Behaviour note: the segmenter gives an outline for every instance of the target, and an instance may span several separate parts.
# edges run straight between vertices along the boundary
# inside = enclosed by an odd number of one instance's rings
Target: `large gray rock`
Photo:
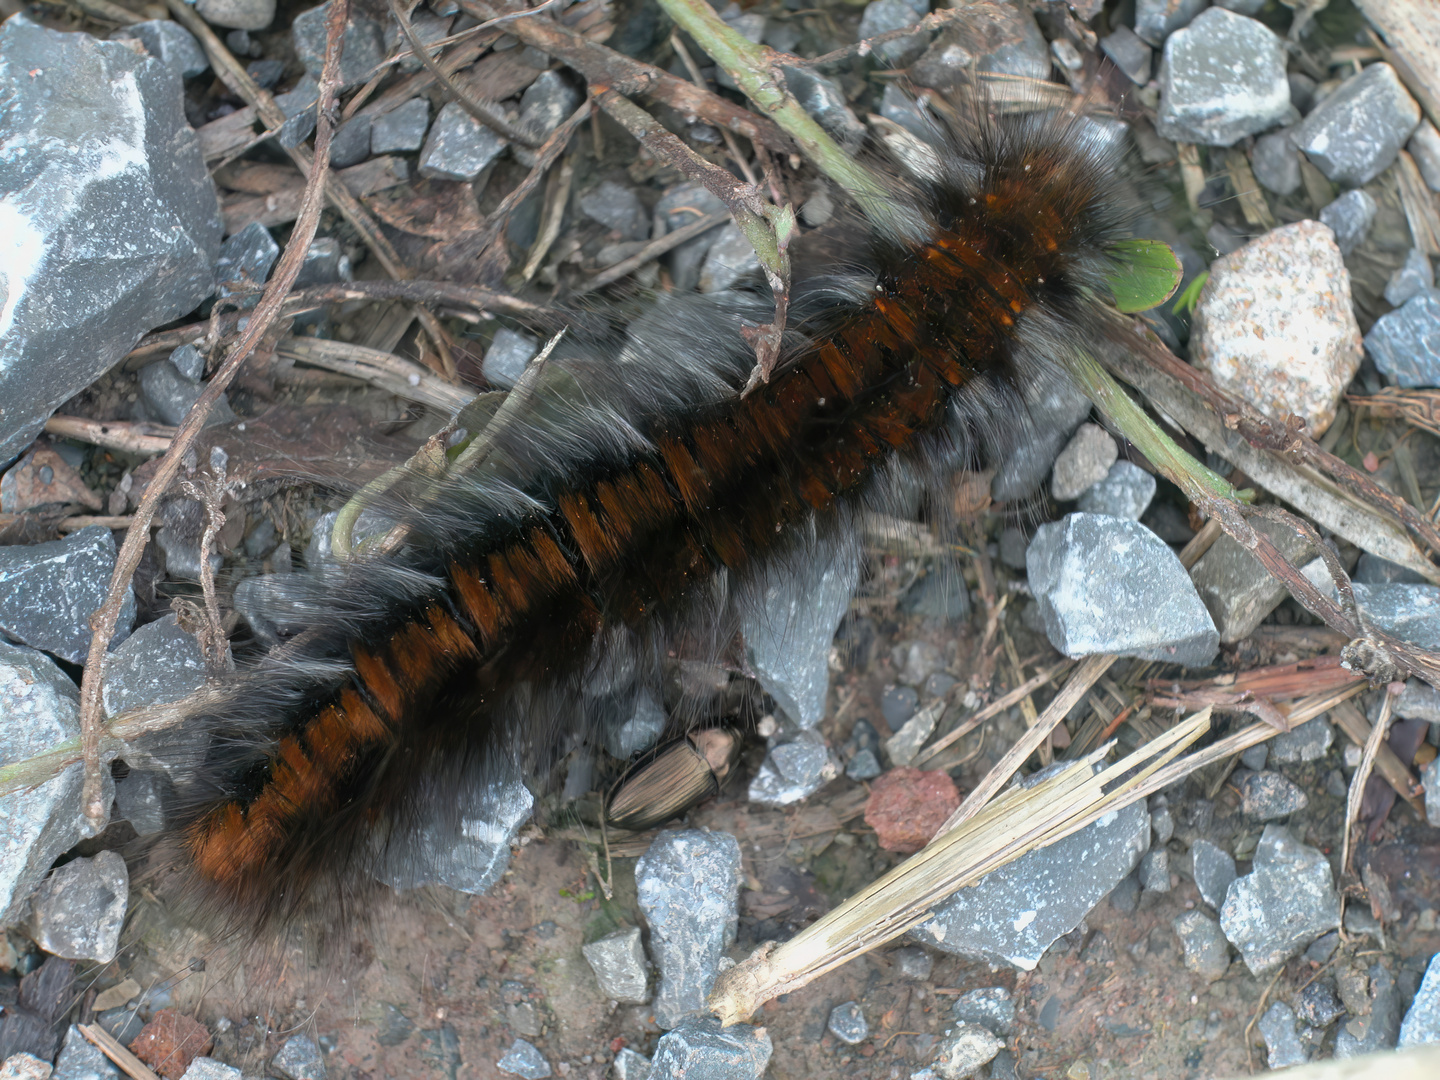
[[[839,773],[822,736],[813,730],[801,731],[793,740],[772,746],[750,783],[747,793],[751,801],[773,806],[789,805],[809,796]]]
[[[1227,938],[1238,949],[1252,973],[1265,977],[1312,942],[1317,936],[1340,925],[1340,905],[1329,863],[1321,852],[1295,840],[1284,826],[1266,825],[1255,853],[1252,872],[1232,882],[1220,911],[1220,922]]]
[[[710,1018],[692,1017],[660,1038],[652,1058],[647,1080],[758,1080],[766,1071],[772,1052],[771,1039],[764,1028],[738,1024],[722,1028],[718,1021]]]
[[[1399,1034],[1398,1047],[1402,1049],[1417,1045],[1440,1042],[1440,953],[1431,958],[1422,982],[1402,1023]]]
[[[625,1004],[644,1004],[650,1000],[646,962],[639,928],[632,928],[612,933],[582,947],[582,952],[595,974],[601,990],[607,998]]]
[[[341,90],[367,81],[386,57],[382,27],[352,5],[342,37],[343,50],[339,67]],[[322,76],[329,6],[328,2],[298,14],[292,24],[292,36],[297,57],[305,66],[307,72],[317,80]]]
[[[1420,109],[1388,63],[1375,63],[1345,81],[1314,108],[1294,130],[1294,142],[1330,180],[1355,188],[1368,183],[1389,167],[1416,128],[1421,118]]]
[[[1216,628],[1174,552],[1151,531],[1137,522],[1101,515],[1077,513],[1039,528],[1028,549],[1026,561],[1031,590],[1039,604],[1046,634],[1057,650],[1069,656],[1112,653],[1201,667],[1212,661],[1219,646]]]
[[[1262,23],[1220,8],[1210,8],[1199,14],[1189,25],[1166,38],[1159,78],[1161,101],[1155,128],[1161,137],[1177,141],[1228,147],[1245,136],[1259,133],[1286,121],[1292,113],[1283,42]]]
[[[1153,46],[1161,46],[1172,33],[1190,24],[1207,5],[1209,0],[1137,0],[1135,7],[1135,33],[1139,38]]]
[[[116,363],[146,331],[190,311],[213,291],[210,270],[222,232],[217,199],[193,132],[182,113],[180,78],[164,61],[139,55],[124,42],[100,42],[85,34],[50,31],[18,13],[0,25],[0,125],[7,147],[0,161],[0,230],[7,238],[0,261],[5,300],[0,309],[0,463],[20,454],[56,408]]]
[[[509,146],[509,141],[474,119],[457,102],[448,102],[440,111],[430,131],[419,159],[418,170],[421,176],[432,179],[468,181],[473,180]]]
[[[1430,650],[1440,649],[1440,586],[1397,583],[1378,585],[1367,585],[1356,583],[1353,587],[1357,604],[1366,617],[1377,627],[1387,633]]]
[[[762,686],[792,723],[808,731],[824,717],[829,681],[828,659],[834,636],[859,581],[859,553],[854,547],[826,545],[817,550],[800,549],[775,564],[770,571],[747,585],[737,598],[748,660]]]
[[[1234,643],[1247,637],[1290,593],[1247,549],[1227,535],[1221,535],[1189,572],[1195,589],[1214,621],[1221,643]],[[1313,548],[1292,529],[1264,520],[1252,520],[1253,527],[1267,535],[1288,559],[1302,563],[1314,554]]]
[[[87,526],[61,540],[32,545],[0,547],[0,631],[15,641],[52,653],[72,663],[83,664],[87,656],[92,635],[89,625],[90,616],[103,605],[116,560],[116,545],[111,531],[101,526]],[[127,586],[111,647],[126,638],[136,615],[134,593]]]
[[[534,797],[518,778],[499,778],[486,785],[473,787],[463,798],[463,804],[453,816],[437,814],[419,828],[416,835],[397,836],[387,847],[375,877],[399,891],[436,883],[470,894],[482,894],[508,869],[511,843],[532,812]]]
[[[206,669],[205,659],[196,638],[179,627],[176,614],[169,614],[136,630],[126,641],[107,656],[102,687],[102,705],[107,718],[138,708],[177,701],[200,688],[205,681]]]
[[[77,858],[56,869],[43,882],[33,898],[28,930],[33,939],[44,951],[69,959],[95,960],[102,964],[109,963],[115,956],[127,909],[129,881],[125,860],[115,851],[102,851],[92,858]]]
[[[990,873],[937,908],[931,918],[911,932],[921,942],[947,952],[1005,962],[1023,970],[1033,970],[1049,945],[1078,926],[1088,911],[1133,871],[1150,843],[1150,817],[1142,802],[1105,816],[1079,832],[1026,855]],[[1028,787],[1066,766],[1057,764],[1020,782]]]
[[[208,69],[209,63],[206,53],[192,34],[178,23],[168,18],[141,22],[121,28],[112,35],[113,40],[127,39],[139,41],[150,55],[164,63],[183,79],[200,75]]]
[[[78,761],[53,778],[0,799],[0,926],[11,926],[21,914],[25,903],[57,857],[81,839],[93,836],[99,829],[82,814],[80,801],[84,768]],[[12,765],[49,750],[61,742],[79,737],[79,698],[77,686],[47,657],[41,653],[0,640],[0,743],[0,765]],[[113,797],[113,781],[105,768],[103,797],[107,806]]]
[[[727,833],[692,830],[663,830],[636,864],[637,901],[651,929],[651,953],[661,976],[654,1000],[655,1021],[662,1029],[676,1028],[688,1017],[701,1012],[718,973],[723,950],[735,941],[738,918],[737,902],[742,860],[737,840]]]

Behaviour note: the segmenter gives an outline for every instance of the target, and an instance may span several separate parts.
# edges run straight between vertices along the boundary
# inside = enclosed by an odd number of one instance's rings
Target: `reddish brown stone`
[[[889,770],[874,781],[864,815],[865,822],[875,830],[881,847],[887,850],[908,853],[920,850],[960,803],[959,792],[950,777],[942,771],[925,772],[908,766]]]
[[[151,1022],[146,1025],[130,1044],[129,1050],[167,1080],[180,1080],[194,1058],[206,1054],[213,1046],[213,1038],[205,1026],[190,1017],[170,1009],[157,1011]]]

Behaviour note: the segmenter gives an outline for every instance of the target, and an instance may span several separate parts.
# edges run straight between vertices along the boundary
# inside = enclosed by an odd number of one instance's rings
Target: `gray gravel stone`
[[[276,4],[274,0],[196,0],[196,11],[207,22],[215,26],[248,30],[262,30],[269,27],[274,18]]]
[[[1269,757],[1269,748],[1267,744],[1262,743],[1255,746],[1250,747],[1241,753],[1241,764],[1246,768],[1254,772],[1258,772],[1264,769]]]
[[[368,115],[357,115],[342,124],[333,134],[331,146],[331,166],[336,169],[345,168],[358,164],[370,156],[373,118]]]
[[[206,1056],[200,1056],[192,1060],[181,1080],[244,1080],[242,1072],[238,1069]]]
[[[141,369],[139,381],[141,394],[147,411],[155,419],[172,426],[180,426],[204,390],[204,384],[185,378],[169,360],[150,364]],[[222,394],[206,419],[206,427],[233,422],[237,418],[228,402],[228,395]],[[198,551],[194,557],[198,569]]]
[[[1334,1054],[1335,1060],[1343,1060],[1394,1048],[1400,1031],[1400,1008],[1399,991],[1388,969],[1377,963],[1369,968],[1370,1010],[1368,1015],[1354,1017],[1342,1023],[1336,1033]]]
[[[114,851],[102,851],[92,858],[77,858],[53,871],[40,886],[32,900],[32,913],[27,925],[30,936],[44,951],[69,959],[95,960],[104,965],[114,958],[127,908],[129,880],[124,859]]]
[[[897,767],[909,766],[934,731],[937,723],[945,708],[945,702],[937,701],[916,713],[889,738],[884,743],[886,754],[893,765]]]
[[[619,234],[621,240],[631,241],[648,239],[650,229],[649,218],[634,189],[608,180],[580,196],[578,202],[581,210],[589,217]]]
[[[1408,147],[1428,187],[1433,191],[1440,191],[1440,134],[1429,120],[1423,118],[1412,136]]]
[[[1378,207],[1373,198],[1365,191],[1357,188],[1346,192],[1323,208],[1320,213],[1320,221],[1331,228],[1335,235],[1337,245],[1343,254],[1349,254],[1365,240],[1375,219]]]
[[[163,783],[159,773],[132,767],[128,775],[116,782],[115,815],[117,819],[129,821],[140,837],[152,835],[162,830],[165,824]]]
[[[1027,407],[1027,417],[1018,434],[1016,444],[1005,457],[992,482],[992,498],[1004,502],[1024,498],[1036,491],[1049,473],[1059,451],[1089,414],[1091,402],[1069,383],[1056,380],[1037,380],[1023,384],[1020,389]]]
[[[1422,719],[1432,724],[1440,724],[1440,691],[1417,679],[1412,678],[1406,682],[1404,689],[1393,704],[1394,715],[1402,719]]]
[[[1214,622],[1221,642],[1231,644],[1250,636],[1260,624],[1290,594],[1246,548],[1228,536],[1222,535],[1191,569],[1190,576],[1196,590]],[[1292,530],[1272,521],[1256,520],[1253,527],[1268,536],[1286,557],[1301,565],[1315,554],[1309,544]]]
[[[919,700],[919,693],[911,687],[897,686],[887,688],[882,692],[881,709],[887,725],[893,730],[897,730],[902,726],[915,714]]]
[[[222,232],[217,200],[194,134],[182,112],[179,79],[163,61],[139,55],[125,42],[100,42],[83,33],[63,33],[44,28],[20,13],[0,24],[0,99],[6,103],[5,155],[0,162],[0,213],[8,240],[0,267],[7,291],[0,345],[0,463],[11,459],[26,448],[54,410],[118,361],[145,331],[189,312],[213,291],[210,269]]]
[[[97,1046],[89,1042],[76,1025],[70,1024],[50,1080],[119,1080],[121,1073]],[[203,1077],[190,1077],[188,1072],[181,1080],[208,1080]],[[217,1077],[212,1080],[225,1080]],[[237,1070],[235,1080],[239,1077]]]
[[[843,1042],[849,1045],[855,1045],[864,1041],[869,1036],[869,1026],[860,1007],[854,1000],[833,1007],[830,1013],[827,1025],[827,1029]]]
[[[0,546],[0,630],[15,641],[54,654],[72,663],[84,664],[92,638],[88,619],[104,603],[116,556],[116,545],[111,531],[101,526],[87,526],[60,540],[22,546]],[[127,638],[137,612],[132,589],[126,590],[112,645]]]
[[[1434,288],[1435,279],[1433,267],[1430,260],[1423,251],[1417,248],[1411,248],[1404,263],[1391,275],[1384,292],[1385,301],[1393,306],[1399,306],[1418,294]]]
[[[1305,808],[1308,804],[1308,798],[1302,790],[1280,773],[1265,771],[1250,774],[1242,779],[1240,786],[1242,797],[1242,813],[1261,821],[1273,821]]]
[[[81,813],[80,798],[84,768],[77,762],[38,786],[0,798],[0,897],[0,926],[12,925],[23,911],[23,906],[57,857],[81,839],[95,835],[98,827]],[[79,736],[78,688],[49,658],[38,652],[0,640],[0,716],[7,718],[0,730],[0,763],[11,764],[39,754],[68,739]],[[114,794],[108,768],[102,772],[105,789],[102,796],[108,805]]]
[[[933,144],[940,135],[936,122],[927,109],[922,106],[913,95],[893,83],[886,85],[882,94],[880,110],[882,117],[899,125],[924,142]]]
[[[542,344],[538,339],[527,333],[502,327],[496,333],[482,363],[482,374],[492,386],[503,389],[513,388],[523,374],[527,365],[540,351]]]
[[[1333,421],[1338,400],[1358,370],[1362,354],[1360,336],[1351,299],[1349,276],[1330,228],[1309,220],[1277,228],[1213,263],[1195,311],[1190,342],[1192,363],[1210,372],[1217,384],[1277,418],[1289,411],[1305,419],[1311,432],[1322,433]]]
[[[1134,870],[1150,841],[1149,815],[1144,806],[1136,804],[1104,817],[1077,833],[988,874],[972,887],[966,888],[936,909],[931,918],[911,932],[920,943],[951,953],[1007,962],[1023,970],[1033,970],[1048,947],[1057,939],[1075,928],[1090,909]],[[1064,766],[1055,765],[1020,781],[1028,787]]]
[[[1139,881],[1144,889],[1151,892],[1169,892],[1171,887],[1170,877],[1169,852],[1163,847],[1153,847],[1142,857],[1138,872]]]
[[[1364,340],[1365,347],[1373,359],[1377,368],[1403,388],[1427,388],[1440,387],[1440,290],[1428,288],[1417,292],[1396,309],[1380,317]]]
[[[738,599],[747,659],[762,686],[789,720],[803,730],[811,729],[824,717],[829,683],[828,657],[837,630],[859,580],[859,551],[847,546],[827,545],[819,550],[799,549],[776,564],[773,571],[747,584]]]
[[[150,55],[167,66],[183,79],[203,74],[209,67],[209,61],[203,49],[191,33],[178,23],[168,19],[146,21],[123,27],[112,34],[112,39],[130,39],[139,41]]]
[[[906,945],[889,954],[889,958],[895,963],[901,977],[916,981],[928,981],[932,975],[934,961],[930,952],[918,945]]]
[[[793,740],[773,746],[751,780],[748,791],[750,801],[773,806],[790,805],[807,797],[839,774],[821,734],[812,730],[798,732]]]
[[[848,105],[842,88],[834,80],[805,68],[783,67],[787,87],[804,109],[833,137],[849,150],[855,150],[865,139],[866,129]]]
[[[339,69],[342,90],[368,81],[386,54],[382,27],[352,6],[342,38],[343,49]],[[311,76],[318,80],[323,70],[329,2],[297,14],[292,24],[292,37],[297,57]]]
[[[1129,79],[1137,85],[1143,86],[1150,80],[1153,50],[1150,45],[1127,26],[1121,24],[1109,35],[1099,41],[1101,49]]]
[[[1277,764],[1291,764],[1318,760],[1324,757],[1334,740],[1334,731],[1325,713],[1291,731],[1278,735],[1271,742],[1270,761]]]
[[[739,1023],[723,1028],[716,1019],[692,1016],[662,1036],[652,1057],[649,1080],[759,1080],[767,1068],[772,1052],[772,1043],[766,1029]]]
[[[651,1063],[649,1059],[625,1046],[617,1054],[612,1065],[614,1080],[649,1080],[651,1073]]]
[[[1223,905],[1229,885],[1237,878],[1236,862],[1231,854],[1208,840],[1198,839],[1192,844],[1191,849],[1194,879],[1203,900],[1214,909],[1218,909]]]
[[[1190,24],[1207,5],[1209,0],[1137,0],[1135,8],[1135,33],[1142,39],[1150,44],[1159,47],[1174,32]],[[1143,80],[1134,80],[1142,84]]]
[[[1163,845],[1168,843],[1174,834],[1174,818],[1168,806],[1163,802],[1156,803],[1155,799],[1163,799],[1163,795],[1152,798],[1150,805],[1151,823],[1152,831],[1156,844]]]
[[[549,70],[541,73],[522,94],[517,126],[543,140],[577,109],[583,98],[581,93],[559,70]],[[517,147],[516,157],[524,164],[533,164],[535,151]]]
[[[0,1065],[0,1080],[50,1080],[53,1071],[49,1061],[26,1051],[21,1051],[9,1054]],[[53,1037],[50,1043],[51,1050],[41,1050],[48,1057],[54,1046]]]
[[[1420,122],[1420,109],[1388,63],[1377,63],[1350,77],[1315,107],[1294,130],[1294,142],[1331,181],[1356,187],[1370,182],[1391,165]]]
[[[1357,603],[1362,612],[1378,627],[1388,633],[1427,649],[1440,649],[1440,586],[1395,583],[1380,585],[1367,585],[1355,583],[1353,587]]]
[[[284,1080],[324,1080],[326,1073],[324,1062],[319,1046],[307,1035],[292,1035],[283,1045],[278,1053],[271,1059],[270,1067],[273,1072]]]
[[[319,92],[319,85],[315,77],[306,73],[291,90],[275,96],[275,102],[287,119],[276,137],[282,148],[294,149],[307,140],[315,129]]]
[[[1080,494],[1077,506],[1081,512],[1097,514],[1138,521],[1148,507],[1157,489],[1156,478],[1131,461],[1119,460],[1110,467],[1106,476]]]
[[[1152,532],[1137,522],[1100,515],[1077,513],[1039,528],[1026,553],[1030,587],[1039,603],[1047,637],[1058,651],[1071,656],[1111,653],[1202,667],[1212,661],[1218,648],[1218,633],[1174,552]]]
[[[928,3],[913,3],[909,0],[873,0],[865,6],[856,35],[861,40],[902,29],[919,21],[928,11]],[[910,58],[923,47],[924,37],[917,35],[878,44],[874,48],[874,55],[883,62],[890,65],[899,64]]]
[[[994,1058],[1005,1044],[987,1029],[977,1024],[962,1023],[947,1031],[936,1046],[932,1067],[935,1075],[945,1080],[965,1080]]]
[[[1262,23],[1217,7],[1202,11],[1189,26],[1167,37],[1158,79],[1161,93],[1156,129],[1161,138],[1227,147],[1245,136],[1261,132],[1286,121],[1293,113],[1285,70],[1285,54],[1282,41]]]
[[[698,182],[687,181],[669,189],[656,204],[656,219],[664,225],[665,232],[670,232],[692,223],[700,217],[725,211],[724,204]],[[702,265],[709,250],[721,230],[717,227],[682,243],[672,250],[667,257],[675,289],[681,292],[694,290],[698,284]]]
[[[667,716],[663,706],[650,690],[640,690],[633,699],[625,699],[621,703],[624,707],[623,712],[614,716],[605,731],[606,749],[612,756],[623,761],[654,745],[664,732]]]
[[[1334,888],[1330,864],[1320,851],[1296,841],[1282,825],[1266,825],[1256,850],[1251,873],[1233,881],[1220,910],[1220,921],[1227,938],[1240,952],[1252,974],[1265,977],[1324,932],[1340,926],[1339,897]]]
[[[1060,502],[1074,500],[1093,485],[1105,479],[1119,454],[1114,440],[1104,428],[1092,423],[1082,423],[1058,456],[1054,464],[1052,491],[1054,498]]]
[[[430,131],[418,162],[418,171],[422,177],[433,179],[472,181],[509,146],[509,141],[471,117],[457,102],[448,102],[440,111]]]
[[[430,102],[423,96],[411,99],[390,112],[375,117],[371,123],[370,151],[375,154],[416,151],[423,147],[430,116]]]
[[[1287,195],[1298,189],[1301,183],[1300,160],[1288,129],[1260,136],[1255,142],[1252,153],[1252,170],[1258,182],[1264,187],[1277,194]]]
[[[645,955],[641,943],[641,930],[633,928],[616,931],[582,947],[582,952],[594,971],[601,990],[607,998],[625,1004],[646,1004],[650,999]]]
[[[1309,1058],[1296,1030],[1296,1016],[1293,1010],[1283,1002],[1277,1001],[1272,1004],[1259,1021],[1258,1028],[1266,1044],[1268,1056],[1267,1061],[1268,1067],[1273,1070],[1304,1064]]]
[[[240,303],[240,307],[251,308],[258,302],[259,292],[279,256],[279,247],[267,228],[257,222],[252,222],[239,232],[227,238],[221,248],[215,264],[215,279],[221,297],[245,297]]]
[[[540,1051],[531,1043],[524,1039],[517,1038],[511,1048],[496,1064],[502,1072],[521,1077],[525,1080],[540,1080],[553,1074],[548,1061]]]
[[[433,818],[422,825],[418,834],[398,838],[387,847],[375,877],[398,891],[438,883],[468,894],[482,894],[502,876],[509,864],[511,843],[531,814],[535,798],[518,778],[492,780],[488,785],[475,785],[462,795],[457,809]]]
[[[1440,954],[1436,954],[1430,961],[1423,979],[1411,1005],[1402,1022],[1397,1045],[1401,1049],[1423,1044],[1440,1042]]]
[[[719,229],[707,253],[697,285],[702,293],[711,293],[729,289],[758,272],[760,268],[760,263],[752,245],[732,220]]]
[[[1334,984],[1328,978],[1311,982],[1297,993],[1295,1003],[1296,1013],[1303,1022],[1312,1027],[1324,1028],[1346,1012],[1345,1008],[1336,995]]]
[[[1015,1003],[1011,992],[1003,987],[996,986],[971,990],[957,997],[951,1011],[952,1019],[959,1023],[979,1024],[1003,1039],[1013,1033],[1015,1020]]]
[[[637,901],[651,929],[651,952],[661,977],[654,1000],[655,1022],[663,1029],[675,1028],[689,1016],[701,1010],[718,974],[722,953],[735,939],[738,916],[737,900],[741,871],[740,847],[732,835],[717,832],[662,830],[636,865]],[[653,1059],[658,1069],[659,1051]]]
[[[1181,942],[1185,967],[1210,982],[1223,977],[1230,965],[1229,947],[1217,921],[1200,912],[1191,910],[1174,919],[1172,924]]]

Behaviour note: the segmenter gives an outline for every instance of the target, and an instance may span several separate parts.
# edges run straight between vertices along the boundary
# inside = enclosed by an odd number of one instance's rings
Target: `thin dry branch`
[[[363,380],[403,399],[421,403],[446,413],[455,413],[474,397],[474,391],[451,384],[404,358],[391,353],[345,342],[305,337],[292,337],[282,340],[276,351],[277,356],[323,368]]]
[[[1347,795],[1342,848],[1341,871],[1347,874],[1353,872],[1350,862],[1352,832],[1358,819],[1366,786],[1371,775],[1380,746],[1384,744],[1388,733],[1395,699],[1403,688],[1403,684],[1392,684],[1386,687],[1379,716],[1365,742],[1361,762],[1352,777]]]
[[[689,224],[674,230],[650,242],[634,255],[595,275],[576,295],[598,290],[626,276],[688,240],[700,235],[729,220],[729,213],[717,212],[702,217]]]
[[[112,421],[99,421],[86,418],[55,414],[46,421],[45,429],[48,433],[111,449],[141,454],[164,453],[172,443],[174,429],[155,424]]]
[[[119,552],[104,605],[90,618],[92,637],[82,682],[80,722],[84,764],[83,811],[96,824],[105,819],[109,808],[103,796],[100,754],[103,662],[119,616],[121,606],[148,539],[150,526],[160,500],[180,471],[186,453],[200,433],[212,408],[279,314],[285,297],[298,275],[319,222],[329,158],[343,29],[348,13],[348,0],[333,0],[327,19],[327,46],[319,93],[314,167],[310,170],[302,210],[283,254],[239,341],[235,344],[186,417],[147,490]]]
[[[1044,685],[1066,673],[1076,661],[1065,659],[1049,667],[967,718],[954,729],[920,752],[912,763],[916,767],[934,757],[993,717],[1016,704]]]

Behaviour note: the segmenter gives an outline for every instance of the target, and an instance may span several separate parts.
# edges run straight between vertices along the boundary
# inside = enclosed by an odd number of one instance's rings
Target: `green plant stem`
[[[1132,400],[1116,380],[1087,352],[1077,351],[1062,358],[1062,364],[1082,391],[1135,447],[1169,479],[1182,489],[1192,502],[1205,505],[1218,498],[1237,503],[1248,501],[1233,486],[1183,450]]]
[[[659,0],[662,8],[722,67],[756,106],[788,133],[810,161],[855,199],[871,222],[899,236],[913,233],[918,223],[902,212],[878,177],[839,146],[788,92],[770,49],[750,41],[723,21],[705,0]]]

